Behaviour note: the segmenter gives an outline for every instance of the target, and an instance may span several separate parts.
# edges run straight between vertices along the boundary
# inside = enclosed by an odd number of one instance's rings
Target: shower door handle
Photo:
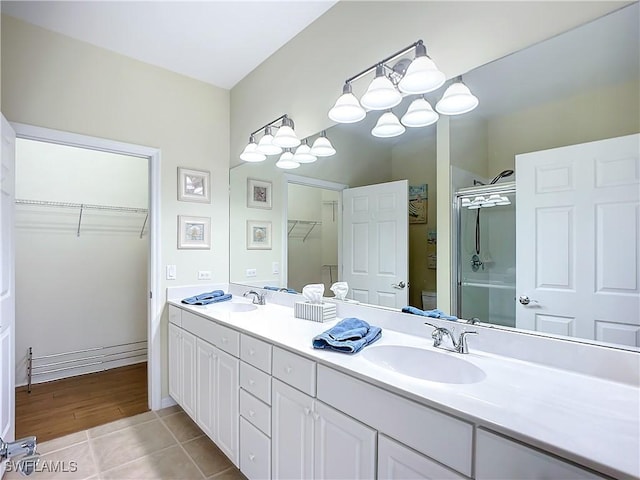
[[[404,289],[406,286],[405,282],[401,281],[400,282],[396,284],[392,284],[392,287],[398,289]]]

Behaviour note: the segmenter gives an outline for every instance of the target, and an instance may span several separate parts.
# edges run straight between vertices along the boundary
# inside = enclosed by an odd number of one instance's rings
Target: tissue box
[[[332,320],[336,318],[336,305],[331,303],[313,304],[306,302],[295,302],[294,307],[294,316],[297,318],[309,320],[322,323],[323,322]]]

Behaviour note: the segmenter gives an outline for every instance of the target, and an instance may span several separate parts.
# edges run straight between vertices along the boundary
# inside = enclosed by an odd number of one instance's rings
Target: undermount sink
[[[249,303],[223,302],[213,304],[208,307],[213,310],[229,312],[237,313],[248,312],[256,310],[257,306]]]
[[[475,365],[459,357],[457,353],[441,352],[413,347],[394,345],[384,346],[372,346],[361,351],[364,359],[376,365],[398,373],[404,375],[423,380],[442,383],[461,384],[475,383],[483,380],[486,376],[485,372]]]

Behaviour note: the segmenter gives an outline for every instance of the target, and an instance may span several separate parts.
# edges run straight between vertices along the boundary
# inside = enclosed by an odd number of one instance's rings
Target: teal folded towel
[[[441,318],[439,319],[454,321],[458,319],[456,316],[447,315],[442,311],[438,309],[428,310],[422,310],[412,306],[407,306],[402,308],[402,312],[434,318]]]
[[[228,300],[232,298],[232,294],[226,294],[221,290],[216,290],[204,293],[183,299],[181,303],[192,305],[205,305],[222,301]]]
[[[328,349],[346,353],[357,353],[366,346],[378,340],[381,336],[382,331],[380,327],[370,325],[366,322],[357,318],[345,318],[330,329],[313,338],[313,348],[320,349]]]

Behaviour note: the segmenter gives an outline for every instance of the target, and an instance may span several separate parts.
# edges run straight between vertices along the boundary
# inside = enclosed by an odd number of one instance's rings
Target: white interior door
[[[516,327],[521,328],[633,346],[640,346],[640,169],[640,134],[626,136],[516,156],[517,185],[516,218],[517,245],[516,250]]]
[[[408,180],[398,181],[343,190],[343,280],[349,283],[349,297],[360,302],[398,308],[408,305]]]
[[[15,360],[14,353],[15,331],[15,297],[14,288],[15,284],[14,263],[14,211],[15,189],[15,133],[3,115],[1,121],[1,128],[2,144],[0,162],[0,280],[0,436],[6,441],[15,440]],[[0,468],[0,478],[4,472],[5,465],[2,461]]]

